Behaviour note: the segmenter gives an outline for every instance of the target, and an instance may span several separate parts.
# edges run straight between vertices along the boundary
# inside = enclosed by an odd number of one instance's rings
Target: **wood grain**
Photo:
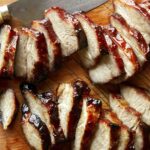
[[[62,67],[55,72],[51,74],[47,80],[43,82],[39,85],[39,90],[41,91],[51,89],[54,91],[58,85],[59,84],[63,82],[69,82],[75,79],[79,78],[85,80],[89,85],[91,89],[92,87],[92,94],[96,97],[101,99],[106,103],[107,103],[108,95],[108,88],[112,88],[111,85],[105,85],[99,86],[101,85],[95,85],[91,83],[87,72],[80,64],[77,54],[76,54],[69,58],[63,62]],[[21,125],[21,118],[20,111],[19,111],[16,119],[11,127],[6,131],[3,130],[1,126],[0,127],[0,150],[29,150],[30,148],[27,143],[22,132]],[[111,1],[109,1],[109,2],[93,10],[88,12],[87,14],[95,23],[103,25],[109,23],[109,16],[113,13],[113,9]],[[145,66],[145,68],[131,79],[128,81],[132,84],[143,87],[149,90],[150,90],[150,65],[148,62]],[[16,79],[14,80],[0,80],[0,90],[3,89],[7,88],[7,87],[15,89],[16,93],[20,106],[20,108],[23,101],[19,88],[21,81],[20,81]],[[0,5],[6,3],[6,0],[0,0]],[[14,21],[13,22],[13,26],[18,26],[18,22]],[[11,2],[11,0],[7,0],[7,2]]]

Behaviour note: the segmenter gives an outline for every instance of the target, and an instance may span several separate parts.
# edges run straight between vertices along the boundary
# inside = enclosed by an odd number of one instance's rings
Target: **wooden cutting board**
[[[40,91],[41,90],[45,90],[52,89],[54,92],[59,83],[73,81],[71,80],[79,78],[86,81],[92,89],[92,94],[96,97],[101,99],[107,103],[108,95],[108,89],[113,87],[110,85],[95,85],[90,82],[87,71],[81,66],[77,56],[76,54],[69,58],[63,62],[62,67],[55,72],[51,74],[47,80],[43,82],[38,86]],[[0,150],[30,150],[30,148],[27,143],[24,137],[21,127],[21,118],[20,107],[19,110],[17,117],[11,127],[6,131],[3,130],[1,125],[0,128]],[[105,5],[100,6],[93,10],[88,12],[87,14],[95,23],[99,24],[104,25],[109,23],[109,16],[113,13],[113,9],[112,2],[110,1],[104,4]],[[135,85],[146,88],[146,89],[150,90],[150,63],[147,63],[142,71],[140,72],[131,79],[128,82],[134,85]],[[0,80],[0,89],[11,88],[15,89],[16,94],[21,107],[21,105],[23,101],[19,88],[21,81],[15,79],[13,80]],[[6,1],[9,2],[14,0],[1,0],[0,5],[6,3]],[[13,26],[18,26],[18,22],[14,21],[12,21]]]

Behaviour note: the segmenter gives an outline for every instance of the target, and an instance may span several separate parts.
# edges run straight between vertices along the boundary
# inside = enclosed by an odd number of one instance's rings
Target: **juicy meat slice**
[[[17,111],[17,102],[14,90],[10,89],[7,89],[7,90],[3,92],[0,96],[0,122],[2,123],[4,130],[7,130],[9,126],[10,126],[14,118]]]
[[[70,140],[70,139],[74,139],[75,135],[75,130],[77,126],[78,121],[80,116],[81,110],[81,104],[83,99],[81,98],[85,95],[88,95],[90,90],[85,82],[78,80],[72,83],[66,83],[60,84],[57,90],[58,104],[58,108],[60,120],[60,124],[63,130],[65,137]]]
[[[14,60],[16,49],[17,42],[18,38],[17,32],[14,31],[11,27],[12,26],[6,25],[5,25],[0,28],[0,53],[1,51],[0,56],[0,76],[3,77],[12,77],[14,73]]]
[[[49,149],[50,139],[49,132],[46,125],[45,124],[37,115],[33,114],[30,113],[29,107],[25,104],[23,104],[22,109],[22,126],[24,134],[26,138],[26,139],[30,145],[32,147],[36,150],[47,150]]]
[[[125,85],[121,87],[121,93],[124,98],[128,103],[130,106],[131,107],[133,108],[142,114],[142,121],[146,123],[148,125],[150,125],[150,117],[149,119],[150,111],[150,97],[146,92],[144,89],[142,89],[130,86],[125,86]]]
[[[37,31],[32,29],[28,29],[29,38],[27,44],[26,51],[27,49],[27,81],[32,82],[37,82],[42,80],[46,78],[48,74],[49,67],[48,54],[46,42],[45,38],[43,34]]]
[[[125,101],[120,95],[114,94],[110,94],[110,98],[109,99],[110,105],[112,109],[117,115],[118,117],[123,123],[124,124],[131,130],[135,132],[135,136],[134,143],[135,149],[140,150],[144,149],[146,145],[145,135],[144,133],[144,129],[143,129],[144,127],[140,119],[141,115],[140,117],[141,114],[133,109],[134,108],[129,107],[127,103]]]
[[[61,44],[62,54],[64,56],[69,56],[78,50],[83,46],[81,45],[85,45],[85,41],[84,43],[85,38],[84,34],[81,28],[81,26],[78,20],[73,16],[64,10],[58,7],[53,7],[45,11],[45,17],[49,19],[51,22],[54,30],[59,39]]]
[[[115,14],[111,16],[111,22],[112,26],[116,28],[117,30],[125,40],[132,48],[134,51],[141,66],[147,61],[147,56],[149,52],[149,48],[144,39],[141,33],[135,29],[131,28],[124,19],[120,15],[116,14]]]
[[[116,149],[118,148],[120,132],[120,127],[116,124],[113,123],[106,119],[100,119],[99,122],[98,127],[94,136],[92,140],[92,143],[90,149],[93,150],[97,149],[100,150],[107,150]]]
[[[117,79],[116,78],[115,82],[120,81],[126,80],[127,79],[132,76],[138,71],[140,66],[136,56],[133,49],[130,46],[122,37],[117,31],[115,28],[111,27],[107,27],[105,30],[110,36],[111,38],[119,48],[118,50],[121,57],[123,61],[124,67],[126,74],[122,75],[122,76],[119,80]]]
[[[150,29],[149,31],[150,25],[150,15],[146,10],[139,6],[140,5],[135,4],[134,0],[114,0],[113,3],[114,3],[115,11],[115,12],[119,14],[126,20],[129,25],[139,31],[143,36],[147,43],[148,44],[150,44]]]
[[[58,108],[56,100],[56,98],[52,92],[50,91],[38,94],[36,93],[35,88],[32,84],[29,84],[25,83],[21,85],[21,89],[23,96],[24,97],[26,102],[30,108],[31,113],[38,115],[41,119],[46,125],[47,126],[50,133],[51,140],[52,146],[61,142],[65,140],[65,138],[61,127],[60,126],[60,120],[58,114]]]
[[[78,150],[87,149],[89,148],[91,144],[92,136],[93,136],[95,131],[96,131],[96,127],[98,124],[99,119],[100,115],[101,105],[101,101],[99,100],[94,99],[89,97],[85,97],[83,100],[82,109],[81,115],[76,129],[75,139],[73,147],[73,150]]]
[[[60,43],[56,34],[55,33],[51,23],[50,20],[46,19],[42,19],[44,20],[34,20],[32,23],[32,28],[35,29],[44,34],[46,40],[48,52],[49,60],[49,69],[51,70],[55,68],[55,66],[59,65],[59,63],[61,59],[61,50]]]
[[[104,34],[107,44],[108,49],[108,53],[103,55],[96,67],[93,68],[89,70],[89,74],[91,79],[93,82],[103,84],[109,82],[119,76],[124,72],[124,67],[122,59],[120,56],[118,46],[110,39],[109,35],[105,34]]]
[[[118,145],[117,150],[121,150],[132,149],[133,147],[133,143],[134,145],[133,140],[133,134],[129,129],[129,128],[122,123],[121,120],[119,120],[116,114],[110,110],[103,110],[103,114],[105,119],[109,120],[111,122],[120,126],[120,134],[119,141]]]
[[[106,43],[105,41],[101,27],[93,23],[87,16],[82,13],[75,13],[74,15],[76,19],[80,22],[83,29],[85,33],[87,41],[88,47],[82,50],[81,50],[78,52],[81,59],[81,61],[86,68],[90,68],[97,64],[99,58],[101,54],[101,50],[102,52],[105,48]]]
[[[26,51],[27,44],[29,37],[28,33],[26,28],[22,28],[21,30],[18,30],[19,40],[18,38],[17,48],[15,56],[15,76],[17,77],[26,78],[27,76],[27,49]]]

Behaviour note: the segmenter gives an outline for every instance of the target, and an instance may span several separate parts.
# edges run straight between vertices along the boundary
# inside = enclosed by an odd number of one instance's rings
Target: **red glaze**
[[[56,67],[57,66],[61,64],[61,59],[62,55],[61,52],[61,48],[59,40],[53,29],[52,25],[49,19],[45,18],[47,19],[39,20],[34,20],[32,23],[33,27],[34,25],[37,26],[39,24],[43,26],[48,33],[49,37],[55,48],[53,52],[54,52],[54,58]]]
[[[105,31],[109,34],[111,39],[120,47],[122,48],[122,49],[127,55],[131,62],[134,62],[132,63],[136,66],[135,68],[136,70],[134,71],[138,71],[140,67],[140,65],[134,52],[130,45],[125,41],[117,31],[115,28],[111,27],[107,27]]]
[[[141,49],[144,55],[147,56],[147,54],[148,54],[150,50],[148,44],[147,46],[146,42],[143,37],[141,33],[135,29],[131,28],[123,18],[118,14],[113,14],[111,17],[117,20],[127,29],[131,36],[132,36],[138,41],[139,45],[139,46]]]
[[[107,43],[108,51],[108,52],[112,54],[114,58],[115,59],[118,66],[118,67],[123,74],[124,70],[124,65],[122,59],[119,54],[117,48],[118,50],[118,47],[115,43],[115,42],[111,40],[110,36],[107,34],[106,33],[104,30],[105,35],[104,33],[104,35]]]

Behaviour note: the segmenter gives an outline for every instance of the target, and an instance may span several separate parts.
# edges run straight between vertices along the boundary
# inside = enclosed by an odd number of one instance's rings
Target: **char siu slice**
[[[124,71],[124,67],[123,62],[118,51],[118,47],[111,39],[107,34],[104,34],[107,43],[108,49],[108,53],[104,54],[100,60],[100,61],[97,65],[97,66],[89,70],[89,74],[91,79],[93,82],[103,84],[109,82],[115,78],[121,75]]]
[[[92,144],[91,145],[90,150],[111,150],[116,149],[118,148],[120,132],[120,127],[116,124],[113,123],[106,119],[100,119],[96,132],[92,140]]]
[[[11,124],[14,118],[17,111],[17,102],[15,94],[13,90],[11,89],[7,89],[7,90],[3,92],[0,96],[0,123],[1,121],[4,129],[4,130],[8,130],[7,129]]]
[[[124,67],[126,74],[121,76],[120,78],[114,80],[114,82],[120,82],[127,79],[135,74],[139,69],[139,63],[135,54],[133,50],[126,42],[117,31],[115,28],[111,27],[107,27],[105,30],[110,36],[111,38],[119,48],[118,50],[121,57],[123,61],[124,65]],[[117,61],[119,61],[118,59]]]
[[[58,108],[60,120],[60,124],[63,130],[65,137],[70,140],[73,139],[74,139],[75,134],[75,130],[80,116],[81,110],[82,97],[85,95],[88,95],[90,90],[89,90],[88,86],[85,82],[78,80],[72,83],[66,83],[60,84],[57,90],[58,104]]]
[[[57,144],[65,140],[65,138],[61,127],[60,126],[60,120],[58,114],[58,108],[56,100],[56,98],[52,92],[50,91],[39,94],[36,94],[35,89],[34,91],[35,87],[33,85],[24,83],[26,84],[24,84],[21,85],[21,90],[23,95],[25,99],[25,100],[30,108],[31,113],[38,115],[44,123],[45,123],[49,130],[52,144],[53,145]]]
[[[85,33],[87,40],[88,47],[84,49],[79,51],[79,55],[81,59],[81,61],[86,68],[90,68],[97,64],[99,58],[101,54],[101,51],[105,49],[106,42],[105,41],[102,30],[100,26],[98,26],[91,21],[87,16],[82,13],[77,13],[73,15],[77,18],[81,24],[82,27]]]
[[[85,97],[83,100],[81,116],[76,129],[75,139],[73,147],[73,150],[76,150],[89,149],[89,148],[91,144],[92,136],[93,136],[95,131],[98,124],[98,122],[100,115],[101,105],[101,101],[99,100],[94,99],[89,97]]]
[[[146,9],[143,11],[147,11],[147,12],[150,16],[150,1],[148,0],[146,0],[146,1],[139,4],[139,6],[143,8],[144,9]]]
[[[140,117],[141,114],[136,111],[132,108],[128,106],[128,105],[125,101],[120,95],[114,94],[110,94],[110,98],[109,99],[110,105],[112,109],[117,115],[118,117],[123,123],[124,124],[130,129],[135,132],[135,134],[134,145],[136,150],[141,150],[145,148],[147,143],[145,142],[147,142],[145,138],[146,134],[145,136],[144,130],[144,126],[140,119],[141,115]]]
[[[28,31],[26,28],[22,28],[22,29],[18,31],[19,38],[18,40],[17,49],[15,57],[15,76],[23,78],[26,78],[27,76],[27,49],[26,51],[27,44],[29,37],[27,30]]]
[[[46,42],[45,38],[43,34],[35,30],[31,29],[28,30],[29,38],[27,44],[26,51],[27,49],[27,81],[32,82],[37,82],[42,80],[46,78],[48,74],[49,67],[48,54]]]
[[[0,32],[0,76],[3,77],[12,77],[14,73],[14,60],[16,48],[18,37],[17,33],[13,30],[12,30],[11,26],[7,25],[5,25],[1,27]]]
[[[103,114],[105,119],[107,119],[111,122],[115,124],[118,124],[120,127],[120,132],[119,143],[117,149],[117,150],[121,150],[132,149],[133,145],[133,133],[129,130],[127,126],[126,126],[121,122],[122,121],[118,119],[117,115],[113,112],[109,110],[103,110]]]
[[[139,32],[135,29],[131,28],[121,16],[117,14],[115,14],[111,16],[111,23],[117,30],[125,40],[133,49],[141,66],[146,62],[147,58],[146,58],[149,52],[149,48],[140,32]]]
[[[150,14],[144,9],[138,5],[135,4],[134,0],[114,0],[114,2],[115,12],[119,14],[126,20],[129,25],[139,31],[143,36],[147,43],[148,44],[150,44],[150,29],[149,31],[150,25]]]
[[[37,115],[33,114],[30,113],[29,107],[25,104],[23,104],[22,109],[22,126],[24,134],[27,140],[31,147],[32,147],[36,150],[47,150],[49,149],[50,141],[49,131],[48,131],[47,127],[43,121],[42,123],[42,121]]]
[[[149,119],[150,111],[150,95],[149,97],[144,89],[142,89],[129,86],[122,86],[121,89],[121,93],[124,98],[132,108],[133,108],[142,114],[142,118],[143,122],[144,122],[148,125],[150,125],[150,117]]]
[[[37,30],[42,33],[43,33],[46,39],[47,46],[49,59],[49,66],[50,70],[54,69],[57,64],[58,66],[61,59],[61,49],[59,41],[57,37],[57,36],[54,31],[51,23],[50,20],[46,19],[42,19],[44,20],[34,20],[32,23],[32,28]]]
[[[59,39],[61,44],[62,54],[64,56],[69,56],[78,50],[85,44],[84,40],[86,39],[83,32],[81,28],[81,26],[78,20],[73,16],[64,10],[58,7],[53,7],[45,11],[45,17],[49,19],[51,22],[54,30]]]

